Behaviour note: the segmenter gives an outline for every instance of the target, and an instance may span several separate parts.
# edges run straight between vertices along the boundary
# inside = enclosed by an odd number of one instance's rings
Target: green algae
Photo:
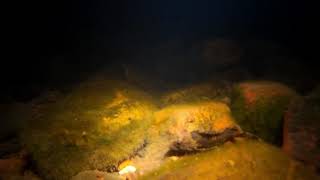
[[[256,179],[264,179],[268,180],[279,179],[315,179],[320,178],[308,168],[303,166],[297,162],[290,159],[279,149],[263,142],[254,140],[237,139],[235,143],[228,143],[220,147],[204,152],[192,155],[181,157],[177,159],[169,158],[157,169],[149,173],[142,175],[139,179],[191,179],[196,180],[209,179],[213,180],[226,179],[237,179],[241,180]]]
[[[282,138],[283,120],[284,114],[290,102],[294,97],[298,96],[294,91],[287,87],[281,84],[273,82],[267,82],[249,82],[241,83],[235,86],[231,105],[232,113],[236,120],[243,130],[247,131],[256,135],[260,137],[266,141],[280,146],[282,143]]]

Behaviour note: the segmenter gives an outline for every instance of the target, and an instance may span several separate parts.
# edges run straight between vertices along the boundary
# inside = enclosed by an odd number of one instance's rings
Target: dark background
[[[129,64],[137,66],[146,71],[152,71],[157,65],[165,68],[158,70],[167,76],[158,78],[181,80],[173,77],[184,77],[185,71],[176,67],[171,63],[183,64],[190,59],[190,50],[194,46],[205,40],[217,38],[224,38],[236,40],[245,44],[250,41],[273,42],[282,47],[282,51],[286,54],[286,58],[281,58],[282,64],[294,61],[297,67],[304,67],[302,71],[294,72],[301,75],[302,81],[309,82],[301,85],[307,89],[316,86],[318,81],[318,75],[316,63],[317,53],[316,37],[317,33],[315,28],[318,24],[315,5],[305,1],[269,0],[169,0],[154,1],[150,0],[131,0],[111,1],[105,0],[91,1],[37,1],[20,3],[14,2],[8,6],[3,29],[7,30],[2,34],[7,40],[4,44],[9,50],[4,53],[1,63],[1,99],[27,100],[48,89],[59,88],[68,84],[79,81],[102,69],[108,68],[122,71],[121,64]],[[242,65],[259,75],[262,65],[257,57],[249,55],[250,61],[245,61]],[[210,73],[199,73],[204,77]],[[200,75],[194,72],[193,76]],[[174,58],[177,53],[179,58]],[[288,71],[284,67],[282,71]]]

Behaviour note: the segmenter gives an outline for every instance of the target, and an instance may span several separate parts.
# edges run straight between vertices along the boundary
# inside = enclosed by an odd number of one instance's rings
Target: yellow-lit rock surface
[[[279,149],[273,146],[260,141],[239,138],[233,143],[227,143],[221,146],[208,151],[181,157],[177,159],[168,158],[158,169],[143,175],[138,179],[147,179],[186,180],[202,180],[206,179],[211,180],[219,180],[223,179],[230,180],[255,180],[259,179],[264,180],[273,180],[277,179],[282,180],[290,180],[303,179],[307,180],[312,179],[319,179],[320,177],[315,175],[310,169],[290,159]]]
[[[231,112],[229,108],[226,104],[220,102],[210,101],[205,101],[205,102],[190,104],[186,104],[169,106],[155,113],[155,126],[161,126],[168,123],[168,132],[173,135],[179,135],[183,131],[190,132],[194,131],[207,132],[214,132],[218,133],[222,132],[227,128],[232,128],[236,125],[231,115]]]
[[[100,79],[90,79],[64,93],[53,95],[48,94],[24,105],[24,113],[18,114],[27,122],[20,134],[21,142],[28,152],[38,175],[45,179],[53,180],[82,179],[144,179],[232,179],[318,179],[310,169],[290,159],[279,149],[247,134],[242,130],[257,122],[261,122],[255,132],[264,139],[264,135],[273,136],[274,127],[278,128],[284,108],[287,102],[287,97],[296,94],[285,87],[275,83],[243,83],[238,86],[239,93],[236,100],[229,98],[231,91],[224,88],[220,89],[211,85],[197,85],[170,92],[156,100],[143,90],[123,81]],[[250,123],[247,127],[243,122]],[[232,104],[232,110],[228,107]]]
[[[234,129],[235,133],[240,133],[241,129],[235,124],[228,106],[221,102],[209,101],[205,102],[180,105],[175,105],[169,106],[158,111],[154,115],[154,121],[148,133],[148,143],[140,157],[135,157],[132,162],[138,169],[144,173],[158,167],[162,162],[164,158],[168,156],[168,153],[192,153],[204,149],[210,148],[214,146],[220,145],[237,134],[230,133],[221,138],[218,135],[223,134],[230,129]],[[206,139],[201,137],[197,138],[194,137],[199,134],[209,134],[207,135],[217,134],[216,139],[215,137]]]
[[[21,134],[21,139],[30,153],[40,175],[46,179],[54,179],[61,180],[68,179],[80,172],[86,170],[116,171],[118,163],[135,155],[136,151],[143,147],[147,137],[146,131],[150,126],[152,122],[153,114],[156,108],[149,96],[139,89],[124,82],[101,79],[89,80],[72,89],[69,93],[63,95],[52,101],[35,101],[29,105],[31,114],[25,116],[31,119]]]
[[[225,100],[225,98],[229,95],[230,91],[229,87],[225,84],[220,82],[216,82],[216,83],[212,82],[214,83],[203,83],[191,85],[181,88],[170,91],[164,94],[161,98],[161,102],[165,105],[181,104],[193,102],[200,102],[206,100]]]

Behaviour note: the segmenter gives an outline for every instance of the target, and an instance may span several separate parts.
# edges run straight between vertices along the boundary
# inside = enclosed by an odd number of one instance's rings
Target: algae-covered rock
[[[219,180],[223,179],[230,180],[253,180],[260,179],[264,180],[285,179],[291,180],[302,179],[308,180],[311,179],[319,179],[319,177],[308,168],[290,159],[279,149],[261,141],[241,139],[236,139],[235,143],[227,143],[220,147],[204,152],[178,158],[169,158],[157,169],[144,175],[139,179],[164,179],[169,180],[173,179],[194,180],[202,180],[206,179],[211,180]]]
[[[235,85],[232,101],[232,112],[237,122],[245,132],[246,131],[250,132],[260,137],[266,141],[277,145],[281,145],[282,141],[283,115],[292,99],[298,95],[295,92],[286,86],[279,83],[273,82],[260,81],[258,82],[246,82]]]
[[[40,175],[46,179],[57,179],[61,180],[68,179],[82,171],[95,169],[107,171],[114,171],[119,162],[132,156],[139,148],[143,146],[147,138],[145,132],[151,124],[153,112],[155,108],[150,97],[146,94],[124,82],[100,79],[96,80],[89,80],[76,87],[67,94],[60,96],[53,101],[35,101],[29,105],[31,114],[25,115],[29,120],[24,131],[21,135],[21,139],[30,153]]]
[[[206,150],[220,145],[232,140],[236,137],[242,134],[241,129],[237,126],[232,117],[229,107],[225,103],[214,101],[205,101],[201,102],[167,106],[154,113],[154,121],[151,127],[147,133],[149,138],[146,147],[136,156],[131,159],[131,165],[137,168],[136,174],[143,174],[151,171],[159,167],[168,156],[181,156]]]
[[[284,134],[284,143],[283,147],[285,151],[294,158],[304,162],[308,164],[312,165],[319,170],[320,168],[320,131],[319,133],[320,125],[320,88],[316,88],[309,96],[302,98],[296,98],[290,105],[285,117]]]
[[[187,86],[183,88],[177,89],[166,93],[161,97],[161,101],[163,105],[167,105],[180,104],[205,101],[212,100],[217,100],[227,102],[229,97],[231,93],[232,88],[226,83],[219,82],[215,83],[204,83],[193,85]]]
[[[85,171],[81,172],[75,176],[72,177],[71,180],[122,180],[120,176],[117,174],[113,173],[109,173],[103,172],[96,170],[91,170],[89,171]]]
[[[238,135],[241,131],[232,118],[229,107],[224,103],[212,101],[207,101],[207,102],[179,105],[175,105],[169,106],[155,113],[155,121],[153,125],[158,129],[161,136],[167,136],[171,142],[170,151],[185,153],[190,152],[204,148],[207,148],[224,143],[234,136]]]

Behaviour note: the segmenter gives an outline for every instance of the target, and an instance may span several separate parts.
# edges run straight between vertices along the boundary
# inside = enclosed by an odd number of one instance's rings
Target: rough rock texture
[[[5,180],[42,180],[39,177],[32,172],[30,171],[26,171],[22,174],[4,174],[0,175],[0,179],[1,178]]]
[[[227,101],[226,99],[230,95],[232,90],[231,86],[226,83],[218,82],[214,83],[214,82],[210,83],[205,83],[188,86],[165,93],[161,98],[161,101],[163,105],[183,104],[184,103],[197,102],[207,100],[214,100]]]
[[[141,90],[125,82],[102,79],[90,79],[64,94],[47,94],[34,100],[30,103],[25,105],[23,113],[17,115],[26,119],[27,123],[20,136],[21,141],[31,155],[33,166],[42,178],[50,180],[63,180],[73,178],[73,180],[90,179],[110,179],[127,178],[135,179],[145,175],[151,179],[221,179],[254,179],[266,177],[266,179],[298,179],[303,176],[314,179],[313,174],[303,168],[297,163],[290,160],[276,148],[259,141],[245,140],[240,137],[246,137],[239,124],[248,131],[257,135],[270,142],[276,143],[281,126],[283,113],[291,98],[296,97],[296,93],[285,86],[274,82],[254,82],[240,83],[235,89],[232,101],[229,97],[233,89],[229,89],[227,85],[218,85],[202,84],[188,87],[170,92],[162,97],[161,101],[162,109],[158,110],[157,103],[152,98]],[[116,173],[129,161],[136,168],[137,172],[120,177]],[[21,173],[14,177],[23,179],[29,176]],[[229,107],[229,103],[235,111],[235,119]]]
[[[207,148],[224,143],[224,142],[241,133],[241,129],[237,126],[232,117],[229,107],[224,103],[212,101],[181,105],[174,105],[163,109],[155,114],[155,124],[159,129],[159,133],[168,137],[168,140],[172,143],[170,147],[170,151],[174,151],[177,153],[190,152],[199,150],[203,148]]]
[[[225,103],[214,101],[201,101],[203,102],[175,105],[165,107],[154,114],[154,121],[151,127],[147,133],[148,138],[147,145],[135,156],[131,160],[132,164],[137,168],[137,174],[140,175],[151,171],[159,167],[167,157],[174,155],[175,156],[181,156],[206,150],[233,140],[238,134],[241,134],[241,130],[234,122],[229,108]]]
[[[266,141],[278,145],[282,145],[282,139],[283,116],[291,100],[298,95],[292,90],[286,86],[279,83],[274,82],[260,81],[255,82],[246,82],[235,85],[232,101],[231,109],[236,121],[240,125],[243,130],[254,134],[260,137]]]
[[[13,157],[12,158],[4,159],[0,159],[0,174],[18,174],[22,172],[26,163],[24,159]]]
[[[8,179],[8,177],[15,176],[23,176],[23,174],[27,165],[28,161],[27,160],[27,155],[26,151],[22,150],[22,151],[17,153],[9,154],[6,155],[1,157],[0,162],[0,180],[1,178],[6,179]]]
[[[290,105],[285,117],[284,136],[284,143],[283,147],[284,151],[290,155],[294,158],[309,164],[313,165],[319,172],[320,168],[320,131],[319,133],[320,125],[320,88],[318,88],[310,95],[304,98],[296,98]]]
[[[319,179],[319,177],[308,168],[290,159],[279,149],[263,142],[254,140],[247,140],[239,138],[233,143],[227,143],[220,147],[204,152],[178,158],[169,158],[157,169],[139,178],[142,179],[160,179],[173,180],[177,179],[188,180],[201,180],[205,179],[212,180],[219,180],[223,179],[228,180],[251,180],[260,179],[264,180],[285,179],[292,180],[301,179],[299,180]]]
[[[29,105],[31,113],[24,116],[29,119],[28,124],[25,129],[21,134],[21,139],[31,156],[40,175],[46,179],[56,179],[60,180],[69,179],[81,171],[95,169],[106,171],[113,171],[119,162],[130,157],[138,149],[145,143],[146,135],[145,131],[150,126],[152,119],[152,115],[155,108],[150,97],[136,88],[129,85],[123,82],[100,79],[94,79],[86,82],[74,88],[67,94],[61,96],[53,101],[35,100]]]
[[[113,173],[113,174],[100,171],[96,170],[92,170],[90,171],[85,171],[81,172],[75,176],[70,179],[73,180],[122,180],[122,178],[116,174]]]

